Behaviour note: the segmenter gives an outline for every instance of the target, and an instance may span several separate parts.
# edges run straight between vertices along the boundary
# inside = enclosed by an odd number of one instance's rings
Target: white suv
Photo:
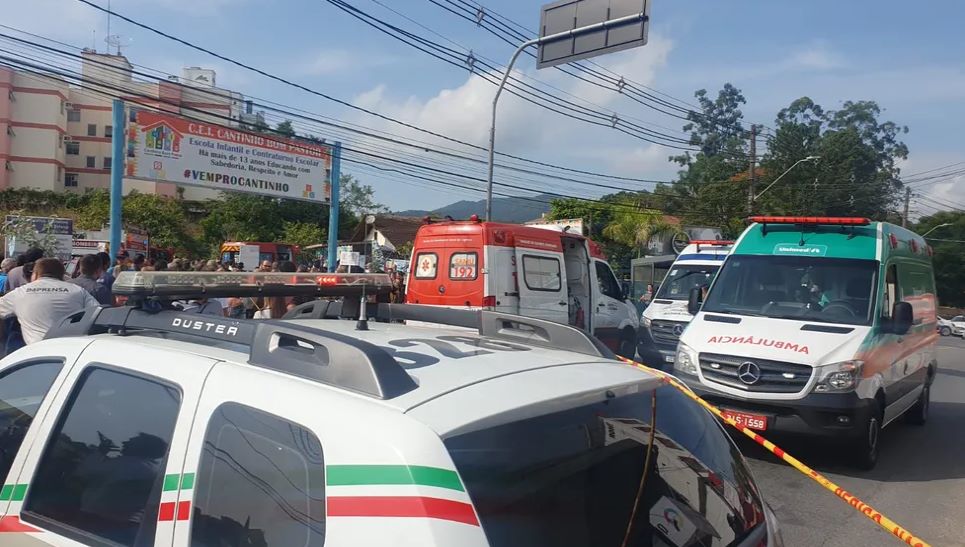
[[[315,282],[311,295],[353,294],[363,276],[286,276],[286,286],[248,274],[214,274],[201,284],[193,273],[177,288],[178,274],[122,273],[114,285],[135,307],[89,309],[69,317],[44,340],[0,360],[0,508],[0,542],[4,545],[243,546],[599,546],[683,544],[780,545],[780,533],[738,450],[711,415],[658,378],[617,362],[607,349],[575,327],[500,313],[395,305],[360,305],[358,298],[313,301],[291,310],[288,320],[238,320],[165,310],[167,297],[304,293]],[[450,325],[418,328],[399,322],[410,319]]]

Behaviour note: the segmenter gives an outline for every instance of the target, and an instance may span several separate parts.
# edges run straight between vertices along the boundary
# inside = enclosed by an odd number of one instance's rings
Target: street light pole
[[[780,175],[759,193],[752,197],[754,201],[756,201],[782,178],[786,175],[792,170],[799,164],[806,161],[812,161],[820,159],[820,156],[808,156],[797,161],[790,167]]]
[[[487,195],[486,200],[486,221],[492,220],[492,196],[494,172],[496,117],[498,100],[520,53],[528,47],[577,36],[592,32],[643,20],[647,17],[645,12],[637,13],[549,35],[523,42],[514,52],[505,70],[493,100],[488,157]]]
[[[953,224],[951,223],[942,223],[930,229],[921,236],[923,238],[929,234],[933,231],[939,228],[949,226]]]

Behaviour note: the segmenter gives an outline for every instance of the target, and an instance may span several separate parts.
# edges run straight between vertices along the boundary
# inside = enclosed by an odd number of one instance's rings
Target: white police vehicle
[[[417,306],[364,304],[366,296],[388,290],[388,277],[376,275],[250,274],[138,272],[119,275],[113,290],[129,297],[129,307],[90,309],[70,316],[44,340],[0,360],[0,546],[14,547],[97,545],[112,546],[524,546],[780,545],[780,533],[738,450],[709,414],[659,378],[618,362],[606,348],[575,327],[502,313]],[[163,309],[169,299],[227,296],[344,296],[343,301],[315,300],[293,309],[286,320],[237,320]],[[409,319],[450,325],[416,328],[399,322]]]

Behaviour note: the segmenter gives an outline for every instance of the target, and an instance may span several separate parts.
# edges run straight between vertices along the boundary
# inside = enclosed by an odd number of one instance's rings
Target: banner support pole
[[[121,247],[123,186],[124,164],[124,155],[125,119],[124,104],[123,100],[115,99],[112,104],[112,112],[113,118],[111,171],[110,188],[110,213],[109,218],[110,240],[110,254],[115,258]]]
[[[338,233],[340,209],[339,205],[340,195],[340,174],[341,142],[335,142],[332,150],[331,185],[331,190],[330,213],[328,235],[328,253],[327,260],[329,272],[335,272],[336,268],[338,241]]]

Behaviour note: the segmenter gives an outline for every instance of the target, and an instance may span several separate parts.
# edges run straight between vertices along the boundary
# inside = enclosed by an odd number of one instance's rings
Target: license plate
[[[733,419],[737,424],[752,429],[762,431],[767,429],[767,417],[763,416],[728,410],[722,410],[721,412],[725,417]]]
[[[674,363],[675,359],[674,355],[664,355],[664,361],[668,363]]]

